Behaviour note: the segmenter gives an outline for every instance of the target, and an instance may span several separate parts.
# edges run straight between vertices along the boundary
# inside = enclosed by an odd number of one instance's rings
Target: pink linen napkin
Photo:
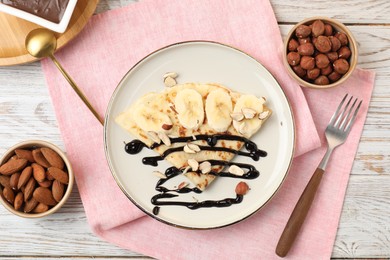
[[[282,40],[270,2],[259,0],[214,1],[200,0],[156,0],[137,3],[93,17],[82,33],[69,45],[56,54],[59,60],[81,88],[100,114],[104,115],[110,96],[122,77],[135,63],[154,50],[175,42],[190,40],[210,40],[232,45],[252,55],[271,71],[285,91],[293,108],[297,132],[296,155],[290,172],[280,191],[264,209],[245,221],[222,229],[203,231],[191,231],[174,228],[147,217],[123,195],[111,175],[105,159],[103,144],[103,128],[79,99],[49,60],[42,61],[43,67],[67,153],[73,165],[79,190],[89,223],[96,234],[108,241],[128,249],[161,259],[267,259],[278,258],[274,253],[277,241],[297,200],[324,153],[325,145],[323,137],[325,126],[344,93],[348,92],[365,99],[356,123],[345,145],[336,150],[299,238],[287,258],[294,259],[329,259],[331,254],[349,175],[363,126],[374,82],[374,74],[366,71],[356,70],[352,78],[339,88],[328,90],[302,90],[287,74],[282,63]],[[322,147],[313,151],[321,145],[317,130],[321,137]],[[342,160],[337,160],[337,155],[343,155]]]

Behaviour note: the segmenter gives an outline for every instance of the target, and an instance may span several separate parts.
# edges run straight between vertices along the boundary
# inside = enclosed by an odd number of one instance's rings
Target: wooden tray
[[[9,66],[31,62],[37,60],[37,59],[28,54],[25,48],[25,38],[30,31],[37,28],[40,28],[40,26],[16,17],[4,13],[0,13],[0,66]],[[57,38],[58,38],[57,47],[59,49],[76,36],[83,28],[93,14],[98,3],[98,0],[79,0],[75,8],[67,30],[62,34],[56,34]]]

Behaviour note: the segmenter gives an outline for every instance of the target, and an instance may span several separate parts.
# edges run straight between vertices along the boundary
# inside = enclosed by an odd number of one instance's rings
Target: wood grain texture
[[[271,0],[282,34],[286,35],[295,22],[314,15],[325,15],[347,23],[359,44],[359,53],[358,67],[375,70],[377,74],[374,91],[368,114],[352,171],[332,256],[336,259],[347,258],[390,258],[390,110],[390,17],[390,2],[383,0],[343,0],[328,6],[319,0],[304,0],[300,1],[286,0]],[[15,217],[0,206],[0,259],[13,259],[22,256],[26,259],[51,259],[62,256],[66,259],[81,259],[93,257],[99,259],[149,259],[136,253],[121,249],[102,240],[91,233],[85,215],[76,186],[67,204],[57,213],[40,220],[28,220]],[[9,67],[0,67],[0,87],[2,92],[0,96],[0,154],[15,143],[29,139],[41,139],[50,141],[64,149],[54,112],[39,62],[26,65]],[[100,13],[136,2],[135,0],[101,0],[95,13]]]

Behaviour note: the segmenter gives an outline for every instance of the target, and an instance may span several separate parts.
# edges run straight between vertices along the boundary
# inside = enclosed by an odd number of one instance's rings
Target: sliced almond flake
[[[244,170],[239,167],[236,165],[231,165],[228,170],[229,173],[239,176],[243,176],[244,174]]]
[[[164,79],[164,83],[166,87],[172,87],[176,85],[177,83],[175,79],[171,77],[167,77]]]
[[[186,145],[191,149],[196,152],[200,152],[201,150],[199,146],[195,144],[189,143]]]
[[[192,133],[192,138],[194,141],[197,140],[196,136],[193,134]]]
[[[196,151],[191,149],[187,143],[183,148],[183,151],[190,154],[195,154],[196,152]]]
[[[230,115],[233,120],[239,122],[243,120],[244,118],[244,114],[241,112],[233,112],[235,113],[231,113]]]
[[[161,179],[166,179],[167,177],[165,174],[159,171],[153,171],[153,174]]]
[[[182,174],[186,174],[191,168],[192,167],[188,166],[183,170]]]
[[[199,167],[199,163],[194,159],[188,159],[187,164],[188,162],[188,164],[191,168],[193,171],[197,171]]]
[[[150,139],[154,142],[159,144],[161,141],[161,139],[159,138],[157,133],[152,131],[148,131],[147,134]]]
[[[188,186],[189,184],[190,183],[184,181],[182,182],[178,185],[178,188],[179,190],[184,188]]]
[[[242,108],[242,112],[244,116],[247,119],[251,119],[255,117],[253,116],[255,116],[257,112],[253,109],[249,108]]]
[[[268,114],[269,116],[269,111],[263,111],[265,112],[261,112],[259,115],[259,119],[261,120],[265,120],[263,119],[267,118]]]
[[[199,166],[199,170],[203,173],[201,174],[206,174],[210,172],[211,172],[211,163],[209,161],[206,161],[202,162]]]
[[[168,72],[164,74],[163,77],[164,79],[168,77],[175,78],[173,79],[177,78],[178,74],[174,72]]]
[[[160,132],[159,131],[158,136],[161,140],[166,146],[171,146],[171,141],[169,137],[164,132]]]
[[[242,122],[239,126],[238,132],[243,135],[246,135],[247,133],[247,126],[246,122]]]

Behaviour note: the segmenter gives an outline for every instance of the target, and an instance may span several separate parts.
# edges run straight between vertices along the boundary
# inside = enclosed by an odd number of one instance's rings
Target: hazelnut
[[[324,34],[325,36],[329,36],[333,35],[333,27],[329,24],[325,24],[324,27]]]
[[[299,44],[301,44],[310,43],[311,41],[310,37],[306,38],[299,38],[298,40]]]
[[[339,39],[342,46],[344,46],[348,44],[348,38],[346,34],[342,32],[337,32],[334,36]]]
[[[315,69],[307,70],[307,78],[312,79],[310,80],[315,80],[320,74],[320,69],[318,68],[313,68]]]
[[[317,37],[324,34],[325,28],[325,27],[324,23],[320,20],[317,20],[313,22],[312,27],[312,33],[314,37]]]
[[[328,75],[328,79],[332,82],[335,82],[341,78],[341,75],[335,71],[334,71]]]
[[[309,43],[307,43],[300,45],[297,49],[298,53],[303,56],[306,55],[313,55],[314,51],[314,48],[313,44]]]
[[[316,43],[314,43],[317,50],[323,53],[326,53],[330,51],[331,49],[331,43],[327,36],[319,36],[315,42]]]
[[[292,68],[297,75],[302,78],[303,77],[306,75],[306,70],[305,70],[299,65],[295,66],[292,67]]]
[[[326,76],[322,75],[318,77],[314,82],[315,84],[320,85],[325,85],[329,84],[329,80]]]
[[[338,38],[337,38],[333,36],[329,36],[329,41],[330,39],[332,47],[331,50],[333,52],[335,52],[340,49],[341,45],[341,43]]]
[[[347,60],[343,59],[340,59],[336,60],[333,64],[334,69],[337,73],[341,74],[345,74],[349,69],[349,62],[348,64]]]
[[[328,52],[330,53],[326,53],[326,55],[331,62],[333,62],[337,60],[338,58],[338,53],[336,52]]]
[[[304,38],[308,37],[311,33],[311,28],[309,26],[305,25],[299,25],[296,29],[295,33],[298,38]]]
[[[330,62],[328,58],[325,54],[319,53],[321,54],[318,54],[315,58],[316,66],[320,69],[324,68],[328,66]]]
[[[328,76],[333,70],[331,65],[329,65],[326,67],[321,69],[321,75],[323,75]]]
[[[296,51],[299,45],[298,41],[294,39],[291,39],[288,44],[288,50],[291,51]]]
[[[301,59],[300,55],[296,52],[289,52],[287,56],[287,60],[290,65],[294,66],[299,64]]]
[[[303,69],[309,70],[314,68],[315,66],[315,59],[313,57],[307,56],[303,56],[301,59],[300,64]]]
[[[343,46],[339,49],[338,53],[338,57],[344,59],[348,59],[351,55],[351,51],[348,46]]]

